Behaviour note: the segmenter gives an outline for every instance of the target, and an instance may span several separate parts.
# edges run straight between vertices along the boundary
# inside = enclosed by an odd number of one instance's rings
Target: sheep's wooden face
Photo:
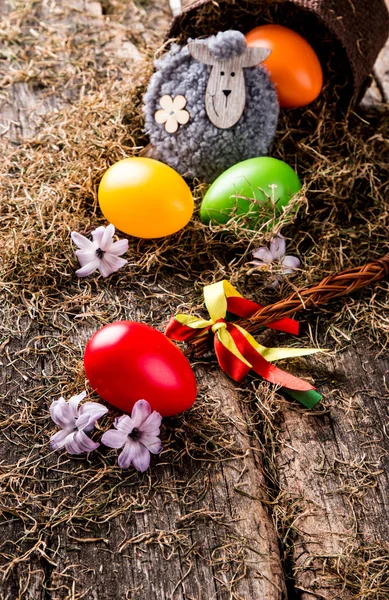
[[[238,122],[244,111],[246,100],[246,89],[243,68],[257,65],[268,57],[271,51],[266,48],[247,48],[244,53],[230,59],[217,61],[205,42],[192,42],[188,44],[188,49],[191,56],[200,62],[212,66],[206,90],[205,107],[210,120],[217,128],[226,129],[232,127]]]

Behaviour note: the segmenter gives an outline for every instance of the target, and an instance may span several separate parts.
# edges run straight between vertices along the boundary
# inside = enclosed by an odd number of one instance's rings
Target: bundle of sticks
[[[296,291],[286,298],[275,303],[262,308],[249,318],[234,321],[250,333],[258,332],[262,327],[271,322],[279,320],[303,309],[324,304],[331,300],[351,293],[367,286],[384,278],[389,275],[389,253],[381,258],[360,267],[353,268],[327,277],[314,286]],[[199,358],[208,352],[212,341],[211,336],[199,330],[199,334],[187,342],[190,346],[190,355],[195,358]]]

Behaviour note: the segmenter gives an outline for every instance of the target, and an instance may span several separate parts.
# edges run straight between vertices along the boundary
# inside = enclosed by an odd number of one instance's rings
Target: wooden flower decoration
[[[169,133],[175,133],[178,129],[180,125],[185,125],[190,120],[190,115],[188,111],[184,109],[187,102],[185,96],[179,95],[174,98],[168,95],[161,96],[160,102],[161,110],[158,110],[155,114],[155,119],[157,123],[165,125],[165,130]]]

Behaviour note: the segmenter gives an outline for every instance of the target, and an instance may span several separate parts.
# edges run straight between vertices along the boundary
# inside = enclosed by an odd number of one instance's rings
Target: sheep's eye
[[[225,72],[223,71],[221,71],[220,75],[223,76],[225,75]]]
[[[235,76],[235,72],[231,72],[231,77],[234,77]]]

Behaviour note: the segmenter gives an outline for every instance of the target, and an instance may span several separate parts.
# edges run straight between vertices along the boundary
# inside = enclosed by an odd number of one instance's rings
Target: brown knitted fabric
[[[210,32],[201,30],[204,20],[200,17],[215,14],[218,18],[218,30],[235,27],[246,32],[257,25],[270,20],[261,18],[261,9],[268,14],[269,9],[274,11],[274,22],[282,25],[289,26],[305,36],[318,53],[322,61],[328,62],[331,53],[339,54],[339,69],[346,70],[345,77],[347,81],[344,92],[347,102],[357,102],[371,81],[369,77],[378,54],[387,40],[389,33],[389,14],[384,0],[288,0],[284,2],[280,0],[200,0],[195,2],[188,0],[183,2],[183,12],[172,21],[168,37],[180,36],[189,23],[192,28],[191,35],[201,36]],[[249,11],[253,9],[254,18],[243,23],[236,23],[236,13],[243,6]],[[326,32],[333,43],[325,46],[324,51],[321,45]],[[345,53],[346,60],[344,61],[339,48]]]

